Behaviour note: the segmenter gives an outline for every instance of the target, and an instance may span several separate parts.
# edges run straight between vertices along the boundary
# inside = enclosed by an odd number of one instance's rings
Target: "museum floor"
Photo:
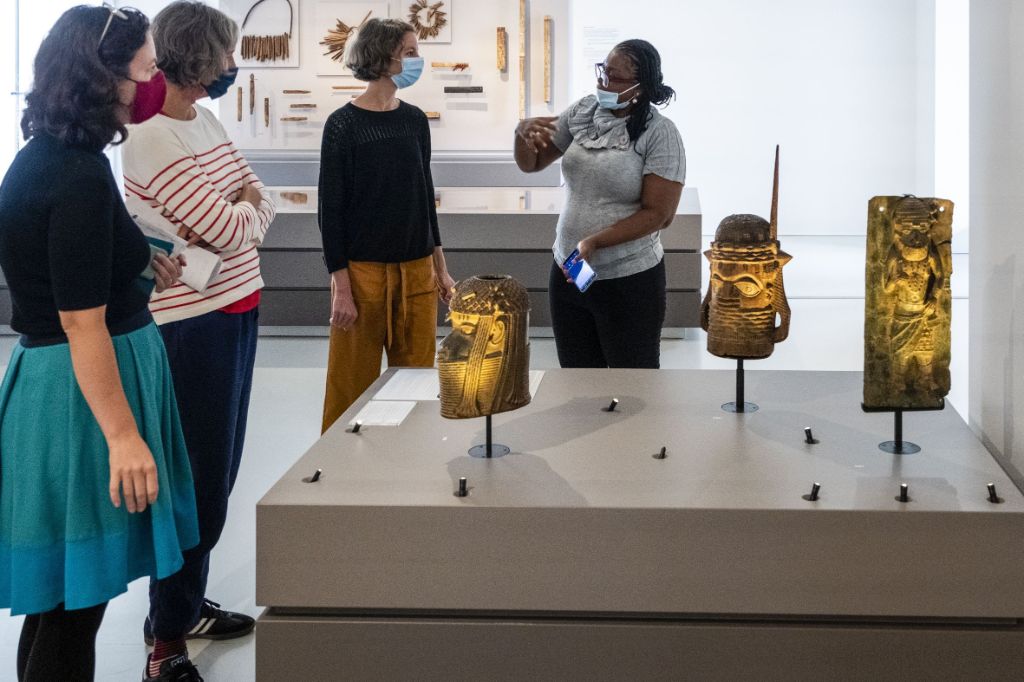
[[[208,595],[226,608],[257,615],[260,609],[254,603],[255,559],[255,505],[266,491],[318,437],[326,355],[326,339],[265,337],[260,339],[245,456],[232,500],[227,527],[213,557]],[[791,299],[793,318],[789,340],[778,346],[772,359],[747,364],[749,369],[859,371],[862,366],[862,334],[863,298],[838,299]],[[128,592],[111,603],[97,642],[97,680],[134,682],[139,679],[145,651],[140,629],[148,606],[145,581],[136,581]],[[254,639],[250,637],[235,642],[193,643],[189,648],[207,682],[248,682],[254,679]],[[948,401],[964,415],[967,403],[967,299],[955,299],[953,314],[953,388]],[[703,334],[690,333],[688,338],[662,341],[662,367],[683,369],[730,368],[730,363],[706,354]],[[21,618],[0,617],[0,679],[11,678]],[[540,369],[558,366],[551,339],[535,339],[532,344],[532,366]],[[0,336],[0,357],[7,358],[15,338]],[[912,418],[908,418],[908,432],[912,432]],[[747,399],[765,400],[750,394]]]

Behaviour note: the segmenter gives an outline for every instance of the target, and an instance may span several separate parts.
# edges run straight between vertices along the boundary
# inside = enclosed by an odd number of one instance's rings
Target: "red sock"
[[[164,661],[188,652],[185,638],[183,637],[173,640],[165,640],[156,639],[154,643],[154,649],[149,661],[148,672],[148,677],[157,677],[160,672],[160,666]]]

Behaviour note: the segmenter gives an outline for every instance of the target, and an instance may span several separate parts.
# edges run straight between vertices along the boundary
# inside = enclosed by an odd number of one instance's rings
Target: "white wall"
[[[1024,468],[1024,340],[1024,231],[1021,227],[1024,210],[1024,44],[1024,3],[1008,0],[975,0],[970,6],[970,154],[971,214],[970,251],[971,256],[970,357],[970,422],[989,447],[1019,472]]]
[[[622,36],[649,39],[662,53],[666,80],[680,95],[665,111],[680,127],[688,153],[688,184],[700,188],[706,233],[712,233],[723,216],[744,211],[767,215],[770,205],[772,155],[775,143],[782,145],[780,232],[785,235],[857,235],[865,233],[867,199],[876,194],[911,193],[927,195],[934,189],[931,172],[919,173],[919,148],[930,154],[931,138],[918,139],[919,121],[931,118],[931,99],[927,95],[932,83],[922,81],[922,58],[929,59],[929,51],[919,51],[919,0],[777,0],[771,3],[748,0],[675,0],[633,0],[625,12],[622,0],[578,0],[573,3],[573,93],[581,96],[594,88],[592,65],[581,63],[584,25],[618,27]]]
[[[970,0],[934,0],[935,12],[935,65],[936,83],[934,95],[934,123],[935,195],[953,200],[956,206],[953,242],[953,253],[968,253],[970,204],[969,135],[970,50],[969,46]]]
[[[17,2],[0,3],[0,57],[0,120],[0,178],[19,148],[20,136],[17,131],[20,118],[19,96],[14,94],[18,88],[16,68],[17,54]]]
[[[452,30],[452,44],[422,44],[420,52],[428,64],[419,83],[403,91],[399,97],[428,111],[440,111],[442,119],[431,123],[433,148],[437,151],[510,151],[519,108],[518,47],[518,0],[448,0]],[[316,25],[316,0],[301,0],[299,15],[300,64],[298,68],[241,69],[237,84],[245,87],[243,122],[237,122],[236,89],[220,100],[220,118],[238,145],[248,149],[319,149],[324,121],[330,113],[350,100],[349,93],[331,91],[333,85],[357,85],[361,83],[350,76],[318,76],[321,48],[318,43],[328,27]],[[555,17],[555,67],[568,74],[568,28],[566,23],[568,0],[534,0],[530,3],[529,44],[529,111],[533,116],[561,110],[567,103],[568,82],[558,74],[554,80],[555,103],[548,105],[543,102],[543,18],[546,13]],[[499,72],[496,65],[496,28],[503,25],[508,31],[508,72]],[[279,120],[292,102],[317,103],[315,112],[290,112],[311,118],[308,123],[283,123]],[[483,85],[484,95],[444,95],[444,85]],[[431,69],[431,61],[468,62],[471,68],[463,74]],[[257,112],[253,118],[248,115],[249,74],[257,75]],[[409,0],[389,0],[390,16],[405,18]],[[271,97],[271,126],[264,127],[263,97]],[[283,89],[312,89],[311,96],[283,96]],[[362,16],[351,19],[341,17],[347,23],[359,22]],[[252,4],[239,0],[230,6]],[[229,3],[221,2],[221,8],[227,10]]]

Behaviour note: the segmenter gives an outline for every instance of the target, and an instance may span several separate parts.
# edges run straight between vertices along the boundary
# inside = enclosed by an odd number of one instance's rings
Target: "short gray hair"
[[[238,39],[239,31],[236,22],[222,12],[201,2],[192,0],[177,0],[160,11],[153,20],[152,27],[159,67],[169,82],[182,87],[211,84],[224,70],[224,61],[233,52]]]
[[[346,63],[357,79],[365,81],[376,80],[388,72],[393,53],[401,44],[406,33],[415,31],[412,25],[399,19],[390,18],[382,19],[374,18],[369,20],[359,29],[354,44],[350,47]]]

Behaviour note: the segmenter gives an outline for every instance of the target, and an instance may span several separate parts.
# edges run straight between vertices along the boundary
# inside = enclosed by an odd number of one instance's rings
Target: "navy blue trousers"
[[[172,640],[184,635],[198,622],[207,584],[210,553],[218,541],[225,523],[229,496],[238,472],[243,448],[258,333],[258,313],[258,309],[244,313],[230,314],[217,311],[160,326],[166,347],[195,485],[200,538],[199,545],[184,552],[184,566],[177,574],[150,583],[150,625],[156,639]]]
[[[560,267],[553,262],[549,277],[549,299],[553,330],[560,367],[566,368],[659,368],[661,331],[666,312],[666,276],[664,259],[655,266],[632,275],[604,280],[599,278],[582,294],[573,283],[567,282]]]

